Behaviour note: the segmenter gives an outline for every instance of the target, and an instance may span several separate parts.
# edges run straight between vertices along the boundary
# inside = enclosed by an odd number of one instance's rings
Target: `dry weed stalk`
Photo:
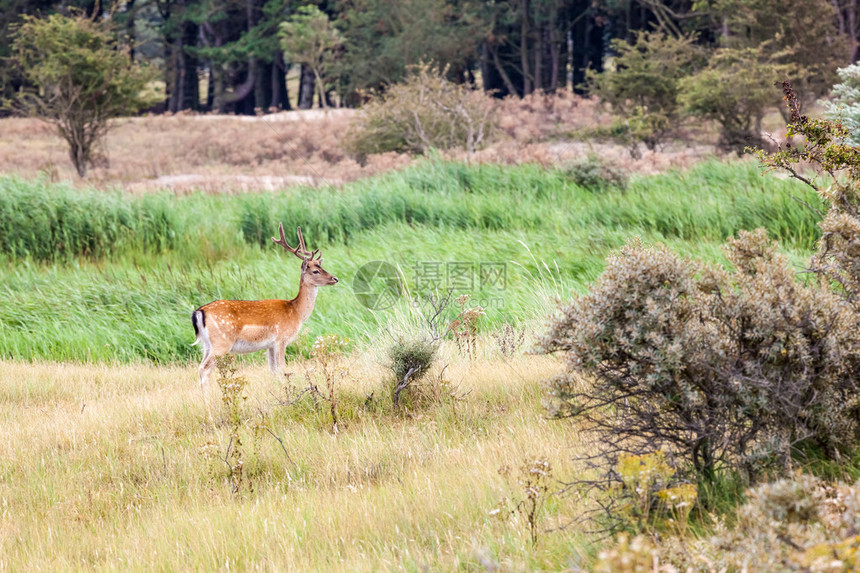
[[[511,514],[517,514],[525,521],[532,545],[537,546],[540,530],[540,522],[546,502],[551,494],[550,489],[553,480],[551,465],[545,457],[539,458],[526,458],[520,468],[517,483],[520,489],[521,497],[511,510],[509,506],[510,502],[507,498],[503,498],[495,509],[490,512],[491,515],[504,516]],[[511,470],[507,465],[499,469],[499,474],[507,480],[511,479]]]
[[[338,434],[338,416],[337,412],[338,398],[338,386],[341,381],[348,377],[348,372],[343,363],[344,353],[350,342],[348,338],[342,338],[335,334],[318,337],[313,346],[311,354],[319,366],[328,394],[328,399],[332,420],[332,432]]]
[[[471,295],[465,294],[458,297],[456,301],[460,307],[460,311],[456,318],[449,325],[449,329],[452,333],[456,344],[459,351],[468,357],[470,361],[477,358],[477,326],[480,319],[486,314],[484,309],[479,306],[466,308]]]

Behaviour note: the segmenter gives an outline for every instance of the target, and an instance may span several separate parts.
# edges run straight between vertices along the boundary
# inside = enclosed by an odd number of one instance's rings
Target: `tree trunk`
[[[185,48],[195,45],[199,34],[198,26],[193,22],[187,20],[183,22],[183,32],[181,36],[180,57],[182,63],[180,80],[181,91],[179,103],[179,109],[200,110],[200,101],[198,67],[198,58]]]
[[[271,106],[277,109],[281,109],[290,110],[291,108],[286,82],[286,73],[288,70],[284,63],[282,53],[279,51],[276,56],[271,69],[271,90],[272,94],[271,101]]]
[[[134,4],[136,0],[128,0],[126,6],[126,10],[128,13],[128,17],[126,23],[126,31],[129,48],[129,58],[131,62],[135,62],[135,40],[136,36],[135,29],[135,21],[136,9]]]
[[[211,111],[215,109],[214,104],[215,89],[214,88],[214,78],[213,65],[210,59],[208,63],[207,93],[206,102],[206,107],[207,111]]]
[[[299,98],[297,106],[300,109],[310,109],[313,105],[313,98],[315,90],[314,81],[314,73],[309,67],[303,64],[301,67],[299,91]]]
[[[544,28],[545,24],[541,24],[536,30],[536,39],[533,52],[534,52],[534,91],[543,91],[545,87],[543,74],[544,48]]]
[[[490,49],[495,67],[505,86],[509,95],[519,95],[519,94],[513,82],[510,78],[501,61],[498,55],[498,50],[496,46],[491,46]]]
[[[560,64],[557,22],[555,16],[553,16],[550,23],[548,33],[548,42],[550,65],[549,92],[554,93],[558,90],[559,80],[559,68]]]
[[[574,66],[574,50],[573,33],[571,29],[568,29],[566,33],[567,50],[566,73],[566,87],[572,92],[574,89],[574,78],[573,74]]]
[[[328,108],[327,96],[324,85],[318,70],[314,69],[313,72],[319,96],[319,100],[320,106],[324,109]]]
[[[271,70],[272,64],[256,60],[255,63],[256,70],[255,75],[254,98],[255,111],[259,110],[264,113],[268,113],[271,103],[271,82],[269,81],[271,77]]]
[[[225,82],[224,79],[224,70],[222,65],[214,65],[211,70],[211,75],[210,79],[213,83],[213,102],[212,107],[220,114],[226,113],[227,107]]]
[[[520,44],[523,89],[522,93],[524,97],[532,92],[532,85],[530,77],[529,62],[528,41],[530,32],[529,25],[529,0],[521,0],[520,6],[521,18],[521,39]]]
[[[181,36],[173,39],[170,45],[170,55],[168,67],[170,71],[170,79],[167,86],[168,94],[168,99],[167,110],[172,113],[179,111],[182,97],[183,79],[183,72],[182,68],[184,61],[181,55],[182,46],[181,43]]]

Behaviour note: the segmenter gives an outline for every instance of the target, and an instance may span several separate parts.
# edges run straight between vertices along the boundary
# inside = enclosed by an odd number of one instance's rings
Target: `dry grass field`
[[[169,188],[181,192],[196,190],[219,192],[239,192],[279,189],[291,184],[326,184],[354,180],[412,164],[417,158],[404,154],[388,153],[369,157],[366,166],[359,165],[340,145],[356,111],[347,109],[322,110],[318,109],[277,113],[255,117],[179,114],[117,120],[104,145],[102,161],[92,169],[85,184],[100,187],[119,186],[132,191]],[[648,152],[635,161],[622,145],[584,141],[576,134],[583,129],[608,123],[610,117],[594,101],[563,93],[555,97],[537,94],[524,99],[506,99],[497,104],[500,134],[493,144],[470,157],[457,150],[443,154],[446,158],[487,163],[556,165],[593,153],[634,172],[647,174],[690,165],[713,151],[707,142]],[[41,175],[51,180],[77,180],[64,143],[51,126],[35,119],[0,119],[0,172],[31,177]]]
[[[217,387],[205,395],[199,390],[194,367],[118,366],[3,362],[0,402],[0,571],[106,570],[294,570],[298,571],[465,570],[556,570],[574,563],[586,546],[573,528],[563,528],[576,515],[574,498],[550,496],[540,520],[541,535],[534,549],[522,515],[491,512],[506,497],[508,509],[525,496],[517,480],[523,461],[543,456],[552,464],[554,490],[573,475],[570,457],[579,444],[572,425],[544,418],[541,382],[560,370],[560,362],[544,357],[461,359],[449,347],[439,364],[450,364],[444,374],[452,392],[411,411],[394,411],[383,387],[385,371],[371,355],[351,356],[350,378],[341,387],[339,432],[333,434],[327,405],[317,410],[308,396],[287,406],[285,390],[260,366],[243,366],[239,371],[249,379],[245,404],[244,482],[239,494],[232,494],[225,457],[230,433]],[[294,364],[293,386],[301,386],[308,363]],[[283,447],[268,431],[252,437],[264,414],[269,429],[283,440]]]

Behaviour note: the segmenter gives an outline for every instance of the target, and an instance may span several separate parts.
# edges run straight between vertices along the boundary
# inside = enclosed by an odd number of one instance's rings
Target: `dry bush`
[[[509,97],[501,101],[497,111],[499,127],[504,134],[522,144],[538,142],[567,137],[576,132],[602,125],[607,125],[611,120],[610,115],[603,110],[596,98],[586,98],[579,96],[568,90],[560,90],[554,94],[535,92],[523,98]]]
[[[842,483],[830,484],[808,475],[800,474],[790,478],[762,485],[747,491],[747,501],[738,509],[735,523],[729,528],[723,521],[718,523],[712,535],[697,539],[666,537],[658,540],[640,535],[631,540],[625,535],[620,535],[615,544],[601,552],[594,570],[601,571],[718,572],[733,571],[804,571],[809,573],[857,571],[860,565],[860,482],[850,485]]]
[[[800,444],[819,449],[826,457],[837,459],[857,444],[858,384],[860,345],[857,313],[826,285],[799,283],[788,260],[761,231],[741,233],[727,244],[726,253],[736,270],[730,272],[682,258],[662,247],[648,247],[634,240],[608,259],[606,269],[588,295],[577,298],[556,318],[541,344],[545,351],[564,351],[569,371],[550,384],[558,416],[576,417],[595,433],[603,453],[611,460],[622,453],[674,452],[702,477],[713,480],[722,469],[742,469],[753,479],[761,470],[785,468]],[[579,374],[593,378],[593,384],[582,385]]]
[[[322,379],[325,385],[328,396],[324,399],[328,400],[332,421],[332,430],[334,434],[338,434],[339,428],[338,404],[341,386],[349,378],[348,365],[345,360],[345,352],[350,343],[348,338],[341,337],[336,334],[317,337],[313,346],[311,354],[316,363],[319,370],[317,377]],[[310,389],[317,389],[310,375],[310,371],[306,371]]]
[[[545,531],[541,526],[547,503],[555,494],[553,490],[554,480],[551,465],[546,457],[526,457],[519,469],[518,476],[514,477],[510,466],[504,466],[499,469],[499,474],[509,482],[509,487],[518,490],[514,499],[502,498],[494,509],[489,514],[504,519],[512,516],[523,520],[523,526],[527,529],[533,548],[538,544],[540,534]]]
[[[579,186],[594,192],[604,191],[610,189],[626,190],[629,182],[629,173],[625,170],[618,167],[608,162],[598,155],[592,153],[587,156],[563,164],[563,171],[567,179]]]
[[[276,179],[273,184],[279,186],[312,181],[337,182],[371,174],[409,162],[409,158],[374,162],[363,169],[340,148],[340,140],[353,114],[352,110],[333,110],[326,114],[313,109],[308,112],[291,112],[255,117],[179,114],[117,120],[105,141],[105,148],[110,157],[110,164],[91,169],[89,182],[98,185],[123,184],[132,189],[174,188],[180,191],[193,188],[215,191],[263,188],[270,183],[265,177],[300,177],[297,181]],[[56,168],[59,178],[68,178],[73,172],[63,144],[36,119],[2,119],[0,123],[0,171],[34,175],[49,168]]]
[[[431,149],[445,150],[460,147],[470,155],[493,139],[495,129],[494,100],[482,92],[446,79],[447,69],[437,70],[424,63],[415,67],[404,83],[390,86],[386,92],[374,96],[362,109],[345,142],[346,148],[362,162],[368,155],[384,152],[426,153]]]

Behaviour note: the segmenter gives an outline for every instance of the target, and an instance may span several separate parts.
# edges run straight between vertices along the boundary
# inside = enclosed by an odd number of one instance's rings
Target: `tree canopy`
[[[588,76],[632,66],[635,53],[653,55],[641,49],[643,42],[665,42],[657,62],[639,61],[643,73],[660,73],[663,65],[685,67],[683,51],[673,55],[666,50],[694,46],[706,54],[716,54],[717,49],[759,50],[762,59],[785,67],[798,89],[811,99],[827,92],[836,79],[836,69],[855,62],[860,34],[860,0],[598,0],[514,0],[507,2],[475,0],[125,0],[118,2],[33,0],[0,0],[0,58],[11,54],[11,31],[21,14],[44,17],[74,9],[88,17],[111,22],[117,48],[127,49],[133,59],[150,63],[161,72],[165,88],[163,110],[207,110],[248,114],[274,109],[305,108],[335,100],[349,106],[361,104],[367,91],[382,91],[406,78],[411,67],[428,61],[447,71],[450,81],[473,84],[499,97],[565,88],[585,92]],[[31,81],[4,65],[0,78],[4,98]],[[299,46],[310,30],[321,43],[313,56]],[[657,90],[674,89],[663,84],[652,86]],[[626,57],[628,64],[612,67]]]

